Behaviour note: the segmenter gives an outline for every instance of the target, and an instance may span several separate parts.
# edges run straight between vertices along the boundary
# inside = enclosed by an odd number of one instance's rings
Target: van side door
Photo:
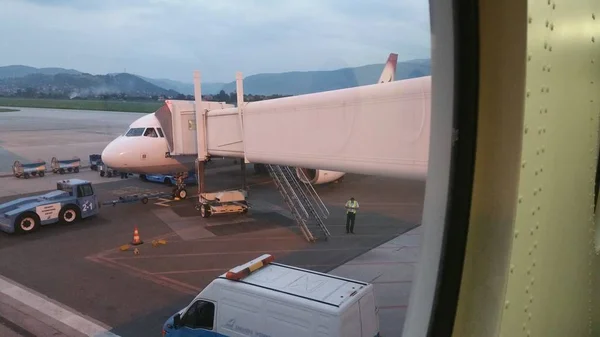
[[[173,331],[172,335],[178,337],[211,337],[224,336],[215,332],[215,322],[216,304],[210,301],[202,300],[199,299],[192,304],[181,317],[181,325],[177,329]]]

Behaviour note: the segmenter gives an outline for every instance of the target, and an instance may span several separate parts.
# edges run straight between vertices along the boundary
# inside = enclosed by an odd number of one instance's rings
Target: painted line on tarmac
[[[34,293],[35,292],[4,277],[0,276],[0,292],[5,295],[10,297],[20,302],[45,314],[51,318],[64,324],[88,336],[101,337],[99,336],[114,337],[120,337],[108,331],[111,328],[103,326],[84,317],[72,309],[67,309],[65,305],[60,305],[43,295]]]
[[[212,256],[241,255],[250,255],[255,254],[259,256],[264,253],[264,249],[259,250],[236,251],[218,252],[190,253],[159,254],[131,256],[127,256],[111,257],[111,260],[125,260],[165,258],[174,258]],[[333,252],[362,251],[366,249],[371,249],[371,246],[362,247],[358,246],[359,247],[337,248],[311,249],[305,249],[304,252],[311,252],[318,253]],[[278,254],[293,253],[298,251],[298,249],[272,249],[267,251],[271,254]],[[302,249],[310,246],[307,243],[297,248]]]
[[[197,295],[201,288],[163,276],[158,275],[154,275],[148,271],[115,261],[112,259],[97,256],[93,257],[88,256],[87,259],[96,263],[122,271],[132,276],[137,277],[188,295]]]

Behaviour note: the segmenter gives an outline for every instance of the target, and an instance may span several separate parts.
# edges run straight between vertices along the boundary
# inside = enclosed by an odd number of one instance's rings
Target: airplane
[[[161,155],[168,152],[168,143],[159,121],[154,112],[141,117],[130,124],[129,128],[125,134],[118,137],[112,141],[106,146],[101,155],[104,163],[113,168],[125,173],[139,174],[141,179],[150,174],[167,174],[180,175],[195,169],[196,156],[184,156],[172,157]],[[317,185],[340,181],[346,173],[342,172],[316,169],[296,168],[298,178],[305,183]],[[394,82],[398,55],[391,52],[377,83]],[[181,199],[186,198],[185,184],[181,183],[176,192]],[[263,164],[254,163],[256,173],[266,172]]]

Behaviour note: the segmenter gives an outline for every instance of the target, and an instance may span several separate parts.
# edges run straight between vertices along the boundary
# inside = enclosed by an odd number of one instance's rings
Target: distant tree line
[[[28,98],[51,99],[91,100],[124,101],[160,101],[165,99],[188,100],[195,100],[194,96],[181,94],[174,96],[166,96],[153,94],[123,93],[109,93],[93,95],[82,95],[76,94],[71,91],[57,91],[47,92],[41,91],[31,88],[19,89],[14,92],[8,93],[0,91],[0,97]],[[209,101],[224,102],[231,104],[237,104],[237,92],[226,93],[223,89],[217,95],[203,95],[203,100]],[[249,102],[265,100],[291,96],[292,95],[281,95],[277,94],[271,95],[264,95],[244,94],[244,101]]]
[[[229,104],[233,104],[237,103],[237,92],[226,93],[223,89],[218,94],[214,95],[209,95],[203,96],[203,99],[210,101],[224,102]],[[264,95],[244,94],[244,101],[247,102],[259,101],[279,98],[291,96],[292,95],[281,95],[277,94],[271,95]]]
[[[224,102],[228,104],[237,104],[237,92],[226,93],[223,89],[218,94],[212,95],[202,95],[202,99],[206,101],[220,102]],[[244,101],[247,102],[259,101],[278,98],[287,97],[292,95],[281,95],[277,94],[269,95],[264,95],[244,94]],[[193,95],[186,95],[180,94],[172,99],[183,100],[193,100],[195,99]]]

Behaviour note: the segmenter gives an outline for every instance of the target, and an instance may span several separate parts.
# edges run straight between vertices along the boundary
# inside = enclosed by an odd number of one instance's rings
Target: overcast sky
[[[243,71],[245,76],[258,73],[303,70],[322,70],[384,62],[391,51],[399,54],[399,61],[430,57],[430,37],[428,0],[182,0],[0,0],[0,65],[22,64],[38,67],[65,67],[95,74],[125,71],[155,78],[166,78],[191,82],[193,69],[201,70],[203,81],[233,81],[236,71]]]

